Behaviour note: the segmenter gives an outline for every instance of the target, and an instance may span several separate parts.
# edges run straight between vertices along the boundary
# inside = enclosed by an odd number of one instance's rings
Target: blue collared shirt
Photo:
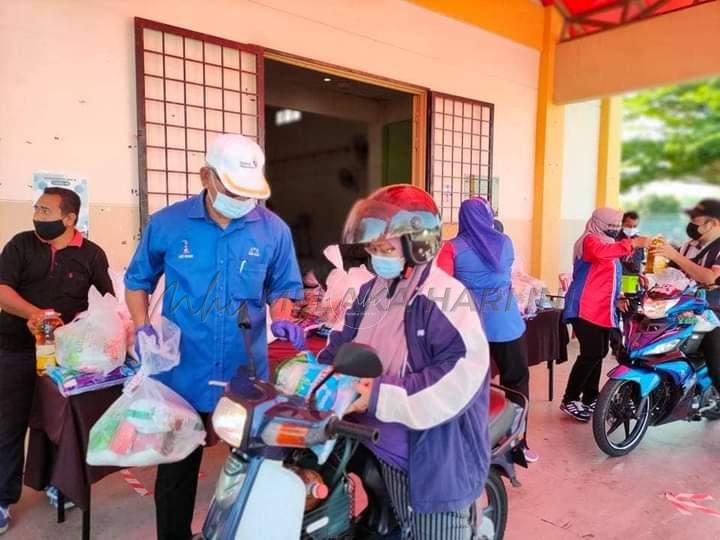
[[[161,276],[165,274],[165,292],[163,298],[163,315],[177,324],[182,332],[180,365],[156,378],[183,396],[200,412],[211,412],[222,394],[222,388],[208,386],[209,380],[229,381],[241,365],[247,364],[244,341],[237,324],[239,305],[247,302],[252,328],[252,349],[258,376],[268,379],[266,324],[266,305],[282,298],[301,299],[303,287],[289,227],[271,211],[259,206],[243,218],[232,221],[224,230],[209,217],[201,194],[161,210],[152,216],[125,276],[126,289],[153,292]]]

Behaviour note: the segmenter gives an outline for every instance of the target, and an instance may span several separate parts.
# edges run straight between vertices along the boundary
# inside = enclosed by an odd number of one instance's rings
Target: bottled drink
[[[663,245],[665,242],[664,238],[660,235],[658,235],[651,240],[650,249],[647,258],[645,272],[651,274],[659,273],[667,267],[668,261],[665,257],[653,254],[652,249]]]
[[[44,312],[44,317],[38,326],[35,336],[36,342],[36,370],[38,375],[46,374],[48,367],[57,366],[54,332],[56,328],[62,325],[62,321],[57,313],[52,310],[48,310]]]
[[[322,500],[326,499],[329,494],[329,490],[322,477],[316,470],[309,469],[291,466],[290,468],[300,477],[305,484],[306,488],[306,502],[305,511],[308,512],[319,506]]]

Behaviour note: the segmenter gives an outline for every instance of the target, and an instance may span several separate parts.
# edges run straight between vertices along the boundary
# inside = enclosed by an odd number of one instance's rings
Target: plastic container
[[[55,329],[63,324],[58,313],[52,310],[48,310],[44,312],[44,317],[38,326],[35,334],[36,346],[36,370],[38,375],[42,375],[46,374],[48,368],[57,366],[56,350],[55,345]]]
[[[306,487],[306,502],[305,511],[307,512],[312,510],[319,506],[321,502],[327,498],[329,494],[329,489],[319,472],[310,469],[291,466],[290,469],[294,471],[301,479],[304,483]]]
[[[650,247],[650,251],[648,252],[645,269],[645,272],[649,274],[657,274],[664,270],[667,266],[669,261],[665,257],[653,254],[651,249],[664,245],[666,240],[660,235],[658,235],[651,240]]]

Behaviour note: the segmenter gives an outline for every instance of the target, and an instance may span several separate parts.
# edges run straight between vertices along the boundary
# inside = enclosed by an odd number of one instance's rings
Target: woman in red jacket
[[[603,360],[609,349],[609,330],[618,326],[617,308],[624,309],[622,305],[618,306],[622,270],[620,259],[631,254],[636,249],[649,247],[649,238],[640,236],[615,242],[621,227],[622,213],[614,209],[601,208],[594,211],[587,223],[584,232],[574,245],[574,257],[573,280],[567,293],[564,319],[572,324],[580,345],[580,353],[571,372],[560,410],[580,421],[587,422],[592,417],[599,392],[599,386]]]

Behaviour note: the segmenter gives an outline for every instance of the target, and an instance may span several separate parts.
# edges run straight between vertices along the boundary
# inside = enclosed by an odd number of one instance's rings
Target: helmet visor
[[[427,235],[440,228],[440,218],[435,209],[430,207],[426,209],[418,208],[410,210],[389,202],[370,199],[363,199],[354,205],[346,221],[342,240],[343,244],[365,244],[376,241],[397,238],[407,235],[414,237],[420,237]]]

